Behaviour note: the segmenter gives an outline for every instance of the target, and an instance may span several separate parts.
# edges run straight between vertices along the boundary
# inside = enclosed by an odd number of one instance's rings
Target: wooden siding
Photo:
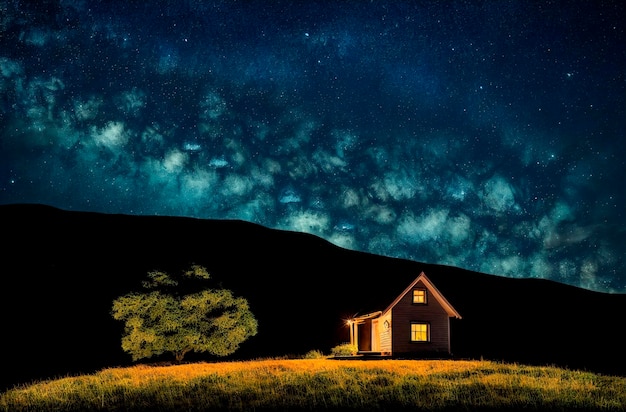
[[[393,355],[424,352],[449,352],[449,317],[446,311],[438,301],[432,295],[429,289],[427,299],[427,304],[424,305],[412,303],[412,290],[409,290],[397,303],[391,310],[391,314]],[[427,322],[430,326],[430,342],[411,342],[410,337],[410,326],[411,322]],[[415,286],[415,288],[425,288],[425,285],[420,281]]]
[[[379,347],[378,351],[385,353],[392,353],[392,335],[391,312],[377,319],[379,322],[379,336],[378,334],[379,342]],[[385,321],[389,322],[390,327],[386,329],[384,326]]]

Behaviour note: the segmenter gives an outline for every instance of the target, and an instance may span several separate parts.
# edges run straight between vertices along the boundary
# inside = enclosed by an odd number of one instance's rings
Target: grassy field
[[[476,411],[547,410],[552,411],[589,410],[626,411],[626,378],[607,376],[552,367],[535,367],[486,361],[434,360],[391,360],[371,361],[316,359],[260,360],[241,362],[203,363],[153,367],[145,366],[106,369],[94,374],[50,380],[12,389],[0,394],[0,411],[209,411],[218,410],[241,411],[377,410],[398,411],[452,411],[457,410]]]

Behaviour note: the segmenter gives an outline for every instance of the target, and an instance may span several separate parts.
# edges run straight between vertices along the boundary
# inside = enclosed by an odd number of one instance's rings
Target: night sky
[[[626,40],[622,1],[170,1],[109,1],[67,0],[36,2],[0,0],[0,203],[43,203],[69,210],[243,220],[274,228],[312,233],[345,248],[431,263],[447,264],[496,275],[545,278],[604,292],[626,292],[626,191],[623,184],[626,173]]]

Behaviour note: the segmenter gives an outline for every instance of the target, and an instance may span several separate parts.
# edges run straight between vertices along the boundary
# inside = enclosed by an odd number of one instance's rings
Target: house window
[[[413,298],[412,303],[415,304],[426,304],[427,302],[427,293],[426,289],[414,289],[413,292]]]
[[[411,342],[427,342],[430,340],[429,331],[430,333],[429,323],[417,322],[413,322],[411,325]]]

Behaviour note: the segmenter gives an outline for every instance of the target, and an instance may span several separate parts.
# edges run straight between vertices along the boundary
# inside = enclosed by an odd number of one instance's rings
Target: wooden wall
[[[377,319],[377,329],[378,337],[379,341],[376,350],[385,353],[392,353],[392,326],[388,330],[384,326],[384,322],[387,321],[391,325],[392,318],[391,317],[391,313],[390,313]]]
[[[428,290],[427,305],[412,304],[412,289],[401,298],[399,302],[392,308],[392,332],[393,354],[396,355],[406,353],[431,352],[442,352],[449,353],[450,349],[449,342],[449,317],[444,309]],[[412,321],[419,322],[428,322],[430,325],[430,342],[411,342],[410,337],[410,325]],[[414,286],[417,288],[425,288],[424,283],[420,282]]]

